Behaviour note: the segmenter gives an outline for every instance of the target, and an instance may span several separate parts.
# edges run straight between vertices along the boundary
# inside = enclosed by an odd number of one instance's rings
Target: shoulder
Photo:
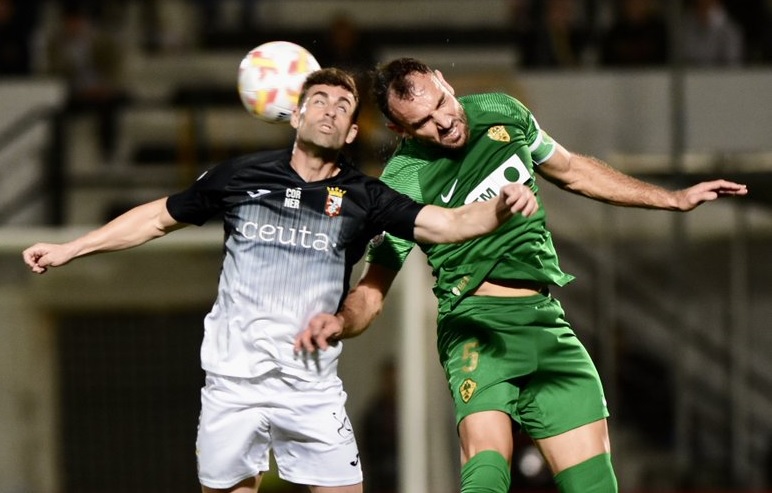
[[[289,162],[290,152],[289,148],[280,150],[262,151],[254,153],[237,156],[218,163],[203,174],[200,178],[217,176],[221,179],[225,177],[237,177],[259,173],[266,170],[279,170],[283,169],[285,164]]]
[[[477,93],[459,97],[459,101],[470,118],[474,118],[481,114],[497,114],[502,116],[519,118],[530,113],[526,106],[516,98],[506,93]]]
[[[328,187],[337,187],[346,191],[347,197],[358,197],[358,200],[365,200],[361,204],[369,203],[381,196],[393,191],[383,182],[379,178],[369,175],[354,167],[349,166],[341,167],[341,172],[337,175],[328,183]]]
[[[390,187],[379,178],[366,174],[355,168],[346,168],[341,175],[340,181],[342,185],[352,186],[368,192],[370,195],[393,191]]]
[[[379,179],[392,187],[405,182],[410,182],[426,164],[432,161],[431,156],[429,156],[430,150],[416,141],[412,140],[405,140],[390,158],[385,166]]]
[[[235,168],[262,167],[277,166],[289,162],[291,155],[291,149],[280,149],[276,150],[262,151],[236,157],[224,163],[230,163],[230,165]]]

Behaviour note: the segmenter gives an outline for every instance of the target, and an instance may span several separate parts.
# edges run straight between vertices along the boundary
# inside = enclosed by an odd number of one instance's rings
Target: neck
[[[307,182],[324,180],[336,175],[341,171],[337,164],[338,152],[320,153],[312,153],[295,145],[290,162],[290,166],[295,170],[297,174]]]

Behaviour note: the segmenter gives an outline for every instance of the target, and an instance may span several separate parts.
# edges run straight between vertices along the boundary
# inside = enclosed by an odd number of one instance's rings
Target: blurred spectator
[[[398,467],[399,459],[398,455],[397,390],[397,370],[395,362],[390,359],[383,362],[380,368],[378,388],[375,395],[366,408],[363,417],[362,443],[360,449],[364,474],[364,492],[369,493],[396,493],[398,488]]]
[[[229,38],[238,39],[255,29],[259,25],[258,12],[258,6],[259,0],[191,0],[193,6],[197,9],[199,18],[199,33],[202,37],[205,46],[213,46],[226,45],[231,42]]]
[[[164,45],[164,29],[161,22],[160,3],[161,0],[138,0],[140,23],[140,42],[142,49],[145,53],[152,54],[161,52]]]
[[[772,46],[768,44],[772,32],[769,28],[772,17],[772,3],[765,0],[733,0],[725,3],[725,7],[730,17],[737,21],[744,35],[743,50],[744,59],[748,62],[759,62],[770,59],[765,57],[766,50]]]
[[[730,18],[721,0],[688,0],[687,7],[684,13],[683,25],[681,31],[683,46],[683,56],[686,63],[693,66],[724,66],[739,65],[743,60],[743,34],[738,24]]]
[[[541,2],[534,2],[531,14],[540,21],[535,23],[523,37],[521,41],[523,60],[523,65],[530,68],[567,67],[577,67],[584,64],[587,50],[590,46],[591,34],[591,29],[588,17],[587,7],[583,0],[545,0]]]
[[[38,6],[37,2],[17,0],[0,0],[0,76],[10,76],[29,75],[32,71],[32,64],[31,47],[33,31],[37,22]]]
[[[139,41],[139,45],[144,53],[152,55],[157,54],[167,54],[176,52],[187,51],[206,41],[202,39],[206,33],[200,32],[201,18],[193,5],[181,2],[171,2],[167,0],[135,0],[136,13],[138,14],[137,25],[132,26]],[[244,44],[240,42],[239,47],[243,48]]]
[[[371,46],[353,17],[347,13],[341,12],[331,17],[326,30],[326,37],[318,47],[314,49],[315,54],[322,66],[336,66],[356,73],[366,71],[372,68],[375,58]]]
[[[68,85],[68,103],[66,109],[69,114],[93,114],[99,117],[99,142],[103,159],[111,160],[116,147],[117,131],[117,112],[127,101],[127,96],[122,83],[122,73],[124,58],[124,53],[116,39],[101,30],[82,7],[69,5],[63,9],[63,18],[58,30],[52,33],[47,44],[47,60],[50,74],[65,78]]]
[[[528,34],[533,28],[533,15],[534,9],[533,2],[536,0],[509,0],[509,5],[508,10],[509,14],[509,24],[513,35],[518,44],[521,44]]]
[[[658,0],[616,0],[615,17],[611,26],[602,36],[601,47],[601,64],[610,67],[629,67],[660,66],[666,64],[668,57],[668,28],[666,20],[661,11]]]

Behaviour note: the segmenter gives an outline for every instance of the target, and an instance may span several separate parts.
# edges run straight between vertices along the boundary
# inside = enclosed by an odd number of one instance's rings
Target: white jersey
[[[202,368],[208,372],[233,377],[249,378],[259,376],[275,369],[305,380],[320,380],[335,375],[342,343],[314,355],[294,354],[294,340],[312,317],[320,313],[336,313],[348,289],[352,268],[361,257],[370,239],[385,230],[412,240],[415,218],[422,206],[387,187],[381,182],[342,163],[340,173],[326,180],[306,183],[289,165],[290,151],[284,150],[258,153],[224,162],[203,175],[188,189],[169,198],[166,205],[170,213],[180,223],[202,224],[214,215],[222,214],[225,229],[224,256],[216,301],[205,321],[205,332],[201,350]]]

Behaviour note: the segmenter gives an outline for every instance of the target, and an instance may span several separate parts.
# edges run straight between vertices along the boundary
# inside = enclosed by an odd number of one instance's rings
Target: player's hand
[[[296,353],[303,351],[311,354],[317,350],[325,350],[336,343],[343,330],[342,324],[339,318],[332,314],[323,313],[315,316],[310,320],[307,326],[296,338],[294,348]]]
[[[24,262],[29,266],[32,272],[40,274],[45,273],[48,267],[57,267],[65,264],[74,258],[74,252],[65,244],[58,244],[38,243],[24,250],[22,254]]]
[[[538,208],[538,203],[535,195],[531,189],[527,186],[519,183],[510,183],[501,188],[500,193],[501,197],[509,207],[512,214],[521,214],[527,218],[537,212]]]
[[[712,201],[724,196],[742,196],[748,193],[746,185],[733,182],[721,179],[707,182],[702,182],[678,192],[678,208],[682,211],[690,211],[705,202]]]

